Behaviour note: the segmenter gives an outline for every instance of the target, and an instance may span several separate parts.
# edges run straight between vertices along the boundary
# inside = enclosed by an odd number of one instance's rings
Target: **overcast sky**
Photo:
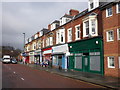
[[[23,34],[21,33],[26,33],[26,38],[28,38],[32,36],[34,34],[39,31],[43,28],[47,28],[47,25],[51,23],[52,22],[57,19],[57,20],[66,13],[71,9],[76,9],[80,11],[82,11],[86,9],[87,7],[87,2],[2,2],[2,44],[5,45],[10,45],[16,47],[14,48],[18,48],[23,49],[23,40],[24,42]]]

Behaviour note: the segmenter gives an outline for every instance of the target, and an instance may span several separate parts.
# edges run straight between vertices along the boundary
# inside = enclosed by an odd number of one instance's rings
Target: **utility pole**
[[[24,37],[24,40],[23,51],[25,50],[25,33],[23,33]]]

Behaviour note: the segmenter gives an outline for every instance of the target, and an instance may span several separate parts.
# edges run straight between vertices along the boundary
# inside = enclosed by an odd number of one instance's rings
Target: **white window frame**
[[[117,31],[118,40],[120,40],[120,34],[119,31],[120,33],[120,28],[118,28]]]
[[[61,31],[60,36],[60,43],[64,43],[64,32]],[[63,42],[62,40],[63,37]]]
[[[57,34],[56,39],[56,44],[65,43],[65,29],[58,29],[60,30],[56,31],[56,36]],[[63,41],[61,41],[61,37],[63,33]],[[58,34],[59,32],[59,36]]]
[[[98,36],[98,25],[97,18],[95,16],[91,16],[91,17],[86,18],[88,19],[83,20],[83,37],[88,37],[89,35],[92,36]],[[92,20],[95,20],[95,33],[93,35],[92,30]],[[85,24],[88,20],[89,24],[89,33],[90,34],[86,35],[86,24]]]
[[[108,68],[115,68],[115,60],[114,56],[110,56],[108,57],[107,58],[108,64]],[[114,58],[114,66],[110,66],[110,58]]]
[[[94,9],[94,1],[92,0],[90,2],[90,10]],[[93,8],[91,8],[91,4],[93,3]]]
[[[106,32],[107,43],[108,42],[114,41],[114,31],[112,30],[110,30]],[[111,40],[109,40],[109,38],[108,35],[109,37],[108,33],[112,31],[113,33],[113,39]]]
[[[41,43],[42,42],[38,41],[38,46],[39,50],[41,47]]]
[[[113,11],[112,6],[108,8],[106,8],[106,17],[109,17],[113,15]],[[110,9],[112,9],[112,14],[110,15],[108,15],[108,9],[112,8]]]
[[[53,45],[53,37],[49,37],[50,43],[50,45]]]
[[[118,3],[116,5],[116,13],[120,13],[118,6],[118,4],[120,4],[120,3]]]
[[[44,49],[44,40],[43,38],[42,45]]]
[[[56,31],[56,43],[57,45],[60,41],[60,31],[58,31],[60,30]],[[59,32],[59,36],[58,34]]]
[[[81,34],[81,30],[79,29],[78,31],[77,26],[78,27],[80,28],[80,24],[78,25],[76,25],[75,28],[75,40],[77,40],[81,39],[81,35],[80,34]],[[79,36],[78,38],[78,33],[79,31]]]
[[[67,29],[67,33],[68,31],[67,36],[67,41],[70,42],[72,41],[72,28],[68,28],[70,29]],[[71,34],[70,32],[71,30]]]

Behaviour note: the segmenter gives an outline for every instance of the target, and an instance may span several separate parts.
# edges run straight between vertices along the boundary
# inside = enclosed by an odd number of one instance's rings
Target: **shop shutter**
[[[75,67],[74,68],[78,69],[82,69],[82,57],[78,56],[76,56],[75,59]]]
[[[90,70],[95,71],[100,71],[100,56],[90,56]]]

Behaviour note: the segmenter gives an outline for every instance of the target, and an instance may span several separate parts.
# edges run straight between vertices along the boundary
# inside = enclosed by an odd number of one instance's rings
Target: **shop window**
[[[114,41],[114,34],[113,30],[109,30],[111,31],[107,31],[107,41],[109,42],[110,41]]]
[[[112,16],[112,7],[110,7],[106,9],[106,17],[108,17]]]
[[[118,40],[120,40],[120,28],[117,30],[118,34]]]
[[[116,4],[116,12],[119,13],[120,13],[120,3]]]
[[[108,57],[108,68],[115,68],[115,64],[114,61],[115,61],[113,56],[109,56],[111,57]]]

